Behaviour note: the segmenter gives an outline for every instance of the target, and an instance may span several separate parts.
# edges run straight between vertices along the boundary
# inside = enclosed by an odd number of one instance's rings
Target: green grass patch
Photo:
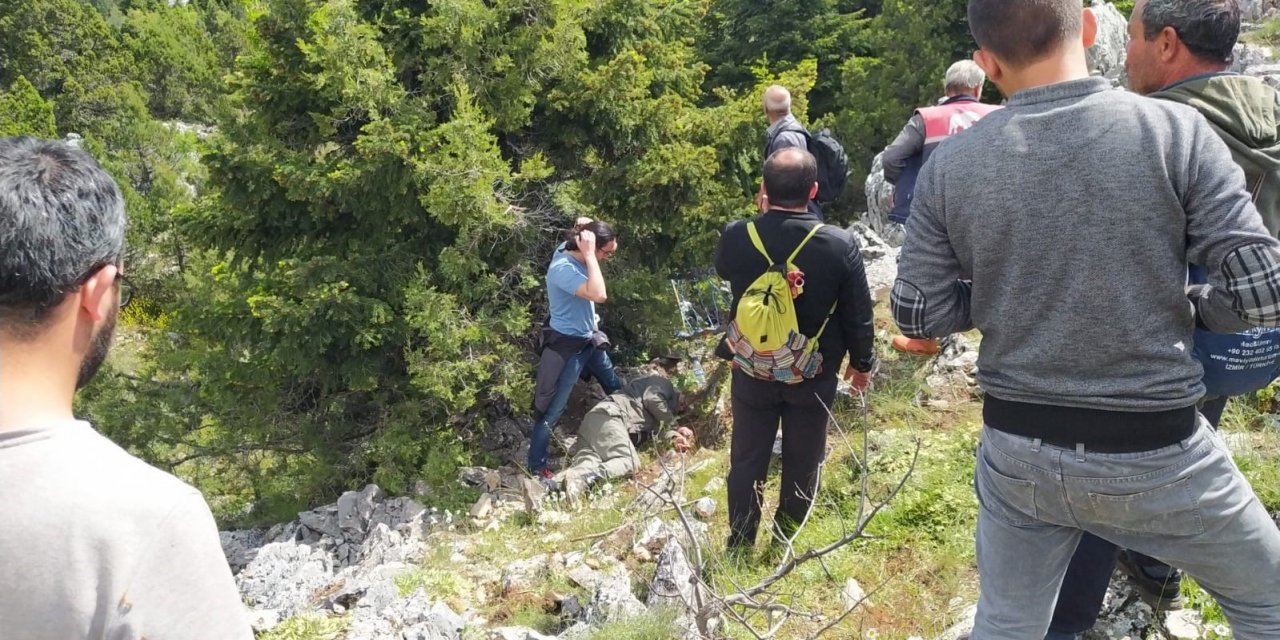
[[[606,624],[587,636],[588,640],[667,640],[677,636],[673,628],[678,614],[674,609],[664,607],[650,610],[638,616]]]
[[[310,613],[295,616],[286,620],[279,625],[259,636],[257,640],[341,640],[346,634],[350,622],[348,618],[330,617],[315,613]]]

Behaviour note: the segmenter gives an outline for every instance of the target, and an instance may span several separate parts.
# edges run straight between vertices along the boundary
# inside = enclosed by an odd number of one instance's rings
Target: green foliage
[[[820,0],[812,2],[637,0],[200,0],[175,8],[160,0],[101,0],[94,8],[76,0],[0,0],[0,87],[29,80],[24,102],[46,102],[62,132],[76,132],[122,183],[131,215],[129,269],[141,292],[124,323],[132,333],[128,352],[81,397],[82,407],[112,438],[201,486],[223,519],[266,523],[371,480],[396,493],[454,484],[456,467],[471,460],[490,420],[529,407],[532,382],[529,337],[546,315],[542,273],[562,230],[579,214],[606,219],[620,230],[620,252],[604,266],[611,299],[599,309],[623,364],[669,348],[681,325],[669,279],[704,275],[722,225],[751,214],[765,125],[759,94],[770,83],[788,85],[801,118],[835,127],[856,167],[863,167],[917,105],[932,102],[944,66],[968,47],[962,2]],[[214,123],[217,132],[202,140],[166,120]],[[920,496],[921,517],[952,512],[957,505]],[[861,193],[854,175],[844,213]]]
[[[863,31],[862,45],[872,54],[849,56],[840,67],[841,89],[835,100],[842,108],[829,119],[837,136],[842,141],[851,161],[851,185],[857,193],[875,154],[881,151],[904,126],[915,108],[932,104],[942,95],[943,76],[948,66],[957,60],[969,58],[975,47],[969,34],[966,16],[967,0],[885,0],[881,11]],[[862,198],[861,192],[848,196]]]
[[[214,101],[221,92],[217,51],[198,10],[191,6],[163,7],[153,9],[130,9],[123,20],[123,44],[131,52],[135,62],[132,73],[148,95],[148,107],[153,116],[164,119],[181,119],[205,122],[211,118]]]
[[[836,98],[841,92],[842,77],[838,71],[844,60],[853,55],[867,55],[871,53],[862,42],[862,34],[868,27],[867,11],[877,12],[879,2],[839,0],[818,0],[802,2],[761,2],[757,0],[712,0],[710,13],[702,24],[704,36],[700,41],[704,57],[713,70],[710,79],[714,86],[749,87],[757,80],[756,65],[763,64],[776,71],[789,70],[806,61],[816,61],[821,79],[809,94],[808,114],[814,119],[846,109]]]
[[[591,640],[664,640],[672,637],[675,632],[674,628],[678,613],[673,606],[648,610],[640,615],[623,620],[605,624],[595,630],[587,637]]]
[[[395,581],[402,597],[407,597],[418,589],[422,589],[433,598],[446,601],[463,598],[471,587],[466,579],[456,571],[440,569],[418,569],[397,577]]]
[[[259,640],[339,640],[345,636],[350,620],[346,618],[333,618],[318,614],[302,614],[290,618],[279,625],[259,636]]]
[[[0,136],[11,136],[26,135],[47,138],[57,137],[55,121],[52,108],[38,93],[25,76],[19,75],[6,92],[0,93]]]

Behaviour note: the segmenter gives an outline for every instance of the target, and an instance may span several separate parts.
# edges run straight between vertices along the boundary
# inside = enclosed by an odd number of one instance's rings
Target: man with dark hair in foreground
[[[907,336],[926,338],[977,328],[982,331],[978,378],[987,395],[974,481],[980,505],[976,541],[981,588],[973,640],[1043,638],[1070,558],[1084,530],[1182,568],[1218,600],[1240,640],[1280,638],[1280,533],[1219,439],[1197,412],[1202,370],[1189,351],[1196,324],[1221,333],[1280,324],[1280,244],[1267,233],[1227,148],[1206,121],[1189,107],[1111,90],[1108,80],[1089,77],[1084,51],[1096,38],[1097,21],[1079,0],[969,0],[969,23],[980,49],[973,57],[1008,98],[1008,105],[942,145],[920,175],[892,303],[895,320]],[[1187,288],[1186,264],[1204,265],[1210,284]]]
[[[73,394],[90,380],[107,355],[119,307],[129,300],[123,269],[125,204],[114,180],[87,154],[62,143],[9,137],[0,141],[0,503],[5,507],[0,534],[0,637],[27,640],[65,640],[71,638],[248,640],[252,635],[208,506],[196,490],[125,452],[72,415]]]

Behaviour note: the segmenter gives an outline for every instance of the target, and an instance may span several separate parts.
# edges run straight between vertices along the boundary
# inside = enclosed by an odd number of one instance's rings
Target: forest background
[[[76,139],[111,171],[126,193],[131,223],[126,269],[137,289],[112,364],[80,399],[80,408],[107,436],[202,488],[223,524],[241,526],[279,521],[371,480],[391,492],[428,491],[453,484],[458,466],[478,461],[487,427],[500,417],[528,415],[533,336],[545,313],[542,275],[549,253],[576,216],[612,221],[621,232],[620,250],[606,268],[611,296],[602,313],[623,365],[669,349],[682,322],[670,280],[706,276],[720,227],[750,213],[764,145],[761,89],[774,82],[790,87],[801,122],[830,128],[848,152],[853,172],[843,197],[827,209],[834,222],[851,222],[864,207],[861,185],[874,155],[895,135],[914,108],[937,100],[945,67],[972,53],[963,0],[196,0],[174,6],[163,0],[0,0],[0,134]]]

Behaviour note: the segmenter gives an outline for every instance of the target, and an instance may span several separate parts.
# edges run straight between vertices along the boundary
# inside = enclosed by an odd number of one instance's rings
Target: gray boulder
[[[890,247],[900,247],[904,238],[903,226],[888,219],[892,204],[894,186],[885,180],[882,161],[882,153],[878,153],[873,160],[872,166],[865,183],[864,188],[868,209],[861,219],[862,223],[879,235]]]
[[[250,530],[243,530],[219,532],[219,537],[222,549],[233,574],[237,574],[255,558],[260,548],[265,544],[266,539],[263,530],[254,529]]]
[[[1124,16],[1112,3],[1093,0],[1092,9],[1097,18],[1098,26],[1097,37],[1093,46],[1086,51],[1089,67],[1093,74],[1105,77],[1111,81],[1113,86],[1124,87],[1127,82],[1127,74],[1125,68],[1128,41],[1127,20]]]
[[[631,589],[630,574],[623,569],[617,569],[603,576],[587,608],[587,621],[592,625],[596,626],[637,616],[645,611],[645,607],[634,595]]]
[[[646,603],[647,607],[672,606],[682,610],[692,608],[696,602],[693,580],[695,574],[682,546],[677,539],[671,538],[666,544],[659,555],[655,575],[650,584],[650,590]]]
[[[406,598],[396,600],[376,612],[372,607],[357,607],[346,640],[381,640],[394,638],[400,640],[459,640],[465,622],[445,604],[431,600],[421,588]]]
[[[310,609],[318,592],[330,584],[334,577],[333,562],[330,555],[322,550],[294,542],[269,543],[259,549],[255,558],[236,576],[242,598],[254,609],[272,609],[277,611],[282,619]]]

